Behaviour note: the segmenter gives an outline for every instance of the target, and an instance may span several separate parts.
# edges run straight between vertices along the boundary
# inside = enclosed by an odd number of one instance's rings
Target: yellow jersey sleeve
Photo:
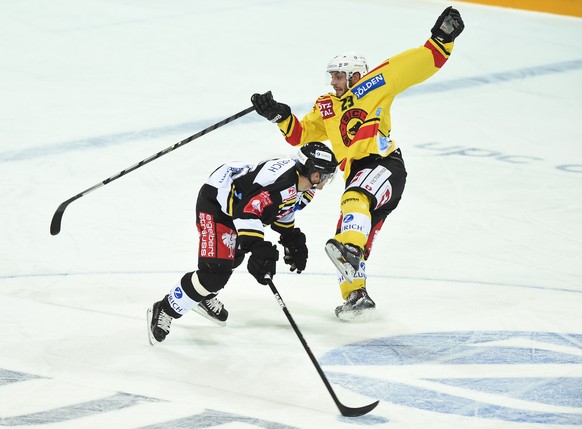
[[[411,49],[392,57],[369,72],[340,98],[332,94],[327,94],[318,98],[312,110],[300,122],[294,114],[278,125],[287,142],[296,147],[312,141],[322,141],[329,140],[347,179],[352,161],[374,154],[387,155],[399,147],[390,139],[391,125],[390,107],[395,97],[408,88],[424,81],[433,75],[445,64],[453,48],[453,43],[442,44],[430,39],[422,46]]]
[[[293,114],[288,118],[280,123],[278,125],[284,137],[288,143],[294,146],[301,146],[307,143],[315,141],[324,141],[329,140],[324,122],[316,103],[310,112],[300,121]]]

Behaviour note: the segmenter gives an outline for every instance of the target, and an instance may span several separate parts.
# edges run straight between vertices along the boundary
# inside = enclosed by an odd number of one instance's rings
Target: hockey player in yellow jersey
[[[300,120],[292,112],[288,105],[275,101],[271,92],[253,95],[251,99],[257,113],[278,125],[286,141],[293,146],[300,146],[312,141],[329,141],[343,171],[345,187],[341,202],[341,213],[335,236],[326,242],[326,252],[340,273],[340,287],[344,303],[335,309],[338,318],[347,321],[369,319],[376,305],[366,290],[366,261],[370,254],[374,240],[388,214],[396,208],[404,190],[407,174],[401,152],[396,142],[389,137],[392,129],[390,110],[394,98],[408,88],[424,81],[441,69],[451,54],[455,39],[465,28],[459,12],[449,6],[438,18],[431,30],[431,36],[424,45],[406,51],[392,57],[370,71],[364,57],[351,52],[337,55],[328,63],[327,68],[335,94],[330,93],[319,97],[311,111]]]

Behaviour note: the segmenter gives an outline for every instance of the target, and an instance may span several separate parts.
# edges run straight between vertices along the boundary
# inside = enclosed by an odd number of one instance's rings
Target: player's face
[[[344,72],[335,71],[330,73],[331,77],[331,85],[335,91],[337,97],[342,97],[348,90],[346,75]]]

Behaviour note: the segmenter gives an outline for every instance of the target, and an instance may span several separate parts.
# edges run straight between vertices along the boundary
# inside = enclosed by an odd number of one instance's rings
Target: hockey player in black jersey
[[[180,280],[163,299],[153,304],[147,311],[147,321],[150,345],[162,342],[169,333],[171,322],[192,309],[220,324],[225,324],[228,314],[216,296],[227,283],[234,269],[242,263],[246,254],[250,254],[247,265],[248,270],[260,284],[267,284],[266,276],[273,277],[276,272],[276,265],[279,255],[276,245],[264,240],[264,225],[269,225],[271,229],[280,234],[279,242],[284,250],[284,262],[289,265],[291,270],[300,273],[305,269],[308,255],[305,234],[294,225],[296,211],[302,209],[313,197],[316,189],[321,190],[335,173],[338,163],[332,151],[324,143],[312,142],[302,147],[298,153],[298,159],[282,158],[264,161],[255,166],[242,162],[227,163],[215,170],[199,191],[196,208],[199,239],[198,270],[184,274]]]

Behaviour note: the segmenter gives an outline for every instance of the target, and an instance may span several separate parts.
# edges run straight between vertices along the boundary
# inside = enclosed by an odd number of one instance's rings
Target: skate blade
[[[221,321],[208,314],[205,310],[198,305],[197,304],[192,310],[202,316],[209,320],[215,324],[222,327],[226,326],[226,321]]]
[[[152,314],[152,309],[151,307],[147,309],[146,313],[146,317],[148,336],[148,340],[151,346],[153,346],[157,344],[158,343],[155,339],[151,330]]]
[[[356,271],[354,269],[345,259],[337,247],[332,244],[328,242],[325,246],[325,250],[332,263],[335,265],[338,270],[350,284],[354,279]]]
[[[342,311],[337,314],[338,319],[345,322],[365,322],[370,321],[375,319],[377,314],[375,308],[370,308],[361,310],[347,311]]]

